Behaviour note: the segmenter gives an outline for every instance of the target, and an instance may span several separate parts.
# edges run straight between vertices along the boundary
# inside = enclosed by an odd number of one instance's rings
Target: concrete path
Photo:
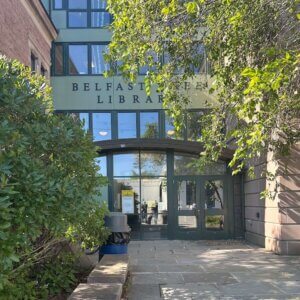
[[[189,299],[222,299],[226,300],[241,299],[300,299],[300,257],[294,257],[280,256],[267,252],[263,249],[236,241],[132,241],[129,246],[131,283],[128,296],[128,300]]]

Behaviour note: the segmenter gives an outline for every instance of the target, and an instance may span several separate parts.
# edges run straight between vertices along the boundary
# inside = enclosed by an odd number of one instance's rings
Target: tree
[[[98,188],[104,181],[97,173],[97,167],[94,161],[97,152],[89,135],[82,128],[82,124],[71,116],[61,116],[53,114],[50,95],[50,90],[42,76],[30,75],[30,70],[17,62],[0,56],[0,195],[0,299],[43,299],[61,289],[67,288],[74,280],[70,254],[66,254],[64,245],[71,240],[89,247],[101,244],[105,241],[107,234],[104,224],[104,216],[108,210],[93,200]]]
[[[228,147],[228,142],[233,140],[235,152],[229,166],[236,168],[234,173],[241,171],[249,159],[262,155],[266,149],[278,150],[282,153],[286,153],[300,139],[299,120],[300,103],[298,89],[299,84],[300,40],[298,0],[199,0],[189,1],[173,0],[139,1],[109,0],[108,8],[115,18],[112,27],[113,34],[108,60],[122,62],[117,65],[126,80],[135,81],[139,66],[150,65],[145,80],[148,94],[152,84],[158,84],[158,89],[164,93],[164,106],[170,110],[178,128],[182,122],[182,110],[186,108],[188,101],[181,89],[182,82],[196,75],[196,71],[202,68],[205,58],[208,57],[211,75],[216,83],[209,89],[215,93],[218,104],[203,118],[202,133],[202,140],[205,150],[202,154],[202,161],[217,160],[223,148]],[[203,80],[203,88],[207,88],[207,76],[200,76]],[[154,57],[165,57],[164,62]]]

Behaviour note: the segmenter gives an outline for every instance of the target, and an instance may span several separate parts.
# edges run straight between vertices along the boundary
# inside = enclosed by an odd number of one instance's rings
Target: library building
[[[182,83],[182,88],[190,100],[189,108],[185,116],[185,123],[180,132],[176,131],[172,120],[163,107],[163,96],[153,88],[150,97],[145,92],[144,76],[147,71],[147,66],[141,66],[136,83],[125,82],[121,76],[107,77],[103,75],[110,67],[105,61],[103,55],[106,51],[111,38],[109,27],[113,17],[107,12],[105,0],[40,0],[28,1],[20,1],[41,6],[39,20],[43,20],[44,26],[48,26],[48,37],[50,64],[45,58],[44,68],[47,72],[53,92],[54,108],[57,113],[65,113],[77,115],[83,122],[85,130],[90,132],[94,142],[100,148],[97,162],[100,167],[100,173],[107,178],[108,186],[101,187],[102,195],[100,201],[106,201],[110,211],[126,213],[133,239],[233,239],[244,238],[278,253],[287,254],[300,253],[300,176],[299,147],[292,150],[291,158],[274,160],[268,156],[257,160],[255,170],[258,175],[255,179],[248,178],[246,174],[232,176],[228,164],[233,154],[231,150],[225,148],[218,162],[200,172],[193,162],[198,158],[203,149],[198,140],[200,136],[200,120],[206,109],[206,103],[214,101],[214,97],[200,88],[204,75],[210,84],[209,67],[204,55],[203,64],[194,78]],[[259,175],[262,168],[278,170],[276,179],[279,187],[275,199],[261,199],[261,193],[268,184],[267,179]],[[30,65],[30,51],[27,60],[24,64]],[[282,167],[285,163],[292,167],[287,169]]]

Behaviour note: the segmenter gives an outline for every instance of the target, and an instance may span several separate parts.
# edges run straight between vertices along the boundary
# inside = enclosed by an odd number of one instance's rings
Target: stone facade
[[[57,34],[56,30],[42,4],[39,0],[10,0],[10,1],[1,1],[0,18],[0,53],[5,55],[10,58],[14,58],[19,60],[27,66],[31,66],[31,55],[33,54],[36,58],[36,62],[37,72],[39,73],[42,67],[43,67],[48,78],[50,74],[51,56],[51,43],[56,38]]]
[[[245,184],[245,215],[246,239],[262,246],[269,250],[279,254],[300,255],[300,144],[296,144],[291,151],[289,157],[283,158],[279,158],[269,154],[265,161],[261,160],[257,163],[255,169],[257,176],[254,180],[246,177]],[[259,176],[263,169],[275,174],[274,180],[269,181],[264,177]],[[264,199],[260,199],[260,193],[266,188],[271,194]]]

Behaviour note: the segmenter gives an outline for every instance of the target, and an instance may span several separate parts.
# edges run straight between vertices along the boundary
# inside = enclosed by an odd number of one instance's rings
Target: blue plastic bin
[[[101,247],[100,250],[100,254],[127,254],[128,248],[127,244],[123,244],[125,245],[106,245]]]

